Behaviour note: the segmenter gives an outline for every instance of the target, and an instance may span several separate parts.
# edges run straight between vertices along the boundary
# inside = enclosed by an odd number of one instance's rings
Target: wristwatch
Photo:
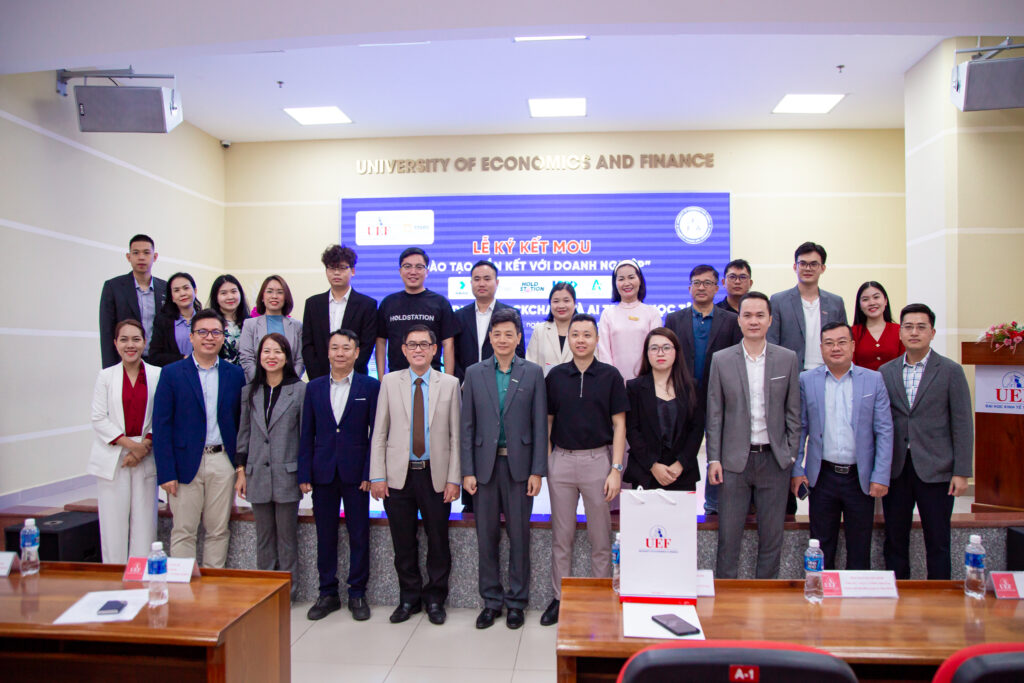
[[[617,471],[621,474],[623,472],[624,468],[622,464],[617,464],[613,463],[611,468]]]

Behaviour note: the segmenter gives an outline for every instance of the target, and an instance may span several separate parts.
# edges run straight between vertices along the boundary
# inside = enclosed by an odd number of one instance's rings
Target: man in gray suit
[[[811,370],[824,364],[820,347],[820,331],[829,322],[848,322],[844,301],[841,296],[819,289],[819,279],[826,269],[826,251],[824,247],[813,242],[805,242],[796,249],[794,269],[799,279],[796,287],[774,294],[771,298],[772,314],[772,324],[767,336],[767,342],[793,350],[798,356],[801,370]]]
[[[883,365],[880,369],[889,395],[894,427],[890,491],[883,499],[886,533],[884,553],[887,568],[894,571],[897,579],[910,579],[909,548],[913,509],[916,503],[924,535],[928,579],[951,579],[950,520],[955,496],[963,495],[972,474],[973,414],[969,388],[961,365],[931,350],[930,344],[935,334],[935,315],[927,305],[916,303],[905,306],[901,312],[900,338],[906,349],[906,354]]]
[[[479,553],[479,589],[485,605],[476,622],[476,628],[489,628],[501,614],[503,606],[508,608],[506,625],[513,630],[524,624],[524,610],[528,604],[530,579],[530,521],[533,499],[541,490],[542,477],[547,474],[547,403],[544,374],[540,366],[515,355],[522,337],[521,323],[517,311],[510,309],[494,309],[487,335],[495,355],[466,368],[461,415],[461,463],[464,490],[473,495]],[[510,544],[509,567],[509,590],[503,591],[499,569],[500,518],[503,513]]]
[[[712,357],[708,393],[706,430],[709,481],[722,485],[719,496],[719,536],[716,573],[717,578],[736,578],[744,525],[752,494],[757,510],[759,546],[756,568],[756,578],[777,578],[779,570],[787,494],[801,430],[800,414],[799,365],[795,352],[766,342],[765,338],[772,321],[772,307],[767,296],[759,292],[750,292],[740,300],[739,325],[744,337],[739,344],[718,352]]]

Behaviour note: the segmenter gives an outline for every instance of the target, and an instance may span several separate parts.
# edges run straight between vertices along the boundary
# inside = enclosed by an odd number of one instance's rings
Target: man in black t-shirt
[[[431,364],[434,369],[441,370],[442,351],[445,362],[444,372],[451,375],[455,372],[454,349],[454,338],[460,328],[447,298],[424,287],[424,283],[428,274],[429,258],[425,251],[417,247],[409,247],[402,252],[399,259],[401,276],[405,290],[390,294],[382,300],[377,312],[378,324],[375,355],[379,377],[384,375],[386,353],[388,372],[408,368],[409,364],[402,352],[403,339],[408,328],[415,324],[423,324],[429,327],[441,342]]]

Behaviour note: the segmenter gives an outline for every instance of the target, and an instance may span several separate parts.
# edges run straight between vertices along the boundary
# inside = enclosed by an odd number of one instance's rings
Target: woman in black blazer
[[[627,437],[630,449],[624,480],[643,488],[693,491],[700,478],[697,456],[704,433],[704,415],[696,396],[694,382],[683,359],[679,341],[675,333],[662,326],[649,331],[645,341],[639,376],[626,383],[631,408],[627,416]]]
[[[171,276],[167,282],[167,293],[163,306],[156,313],[153,326],[153,334],[148,357],[151,364],[162,367],[187,357],[192,353],[192,345],[190,339],[190,322],[193,316],[202,309],[196,296],[195,281],[189,273],[179,272]]]

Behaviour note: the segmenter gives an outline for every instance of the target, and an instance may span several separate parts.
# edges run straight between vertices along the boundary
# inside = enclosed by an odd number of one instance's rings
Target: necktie
[[[415,386],[413,412],[413,436],[412,447],[413,455],[419,458],[423,456],[425,452],[425,433],[424,410],[424,400],[422,386],[423,382],[423,378],[415,378]]]

